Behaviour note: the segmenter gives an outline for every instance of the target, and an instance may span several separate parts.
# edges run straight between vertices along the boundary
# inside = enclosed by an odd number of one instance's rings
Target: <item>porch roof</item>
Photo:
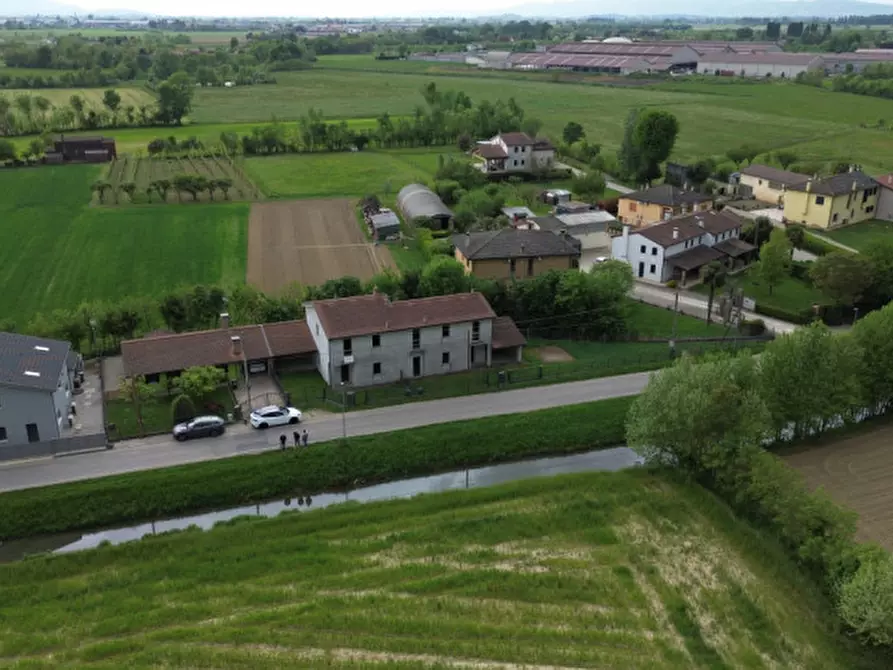
[[[745,241],[738,238],[730,238],[716,244],[714,248],[727,255],[733,258],[737,258],[757,248],[755,246]]]
[[[699,268],[707,263],[725,258],[724,254],[712,247],[698,246],[667,259],[670,264],[685,271],[688,271]]]

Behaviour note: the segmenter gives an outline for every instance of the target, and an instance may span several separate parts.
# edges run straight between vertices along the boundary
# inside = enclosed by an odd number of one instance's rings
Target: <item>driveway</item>
[[[416,403],[345,414],[330,414],[307,420],[301,426],[310,432],[310,448],[316,442],[341,438],[344,425],[349,436],[372,434],[447,422],[523,412],[638,394],[648,384],[649,372],[568,383]],[[278,448],[279,434],[291,431],[292,427],[261,432],[237,424],[222,437],[178,443],[167,435],[119,443],[114,450],[59,458],[16,462],[0,466],[0,491],[21,489],[249,454]]]
[[[646,303],[661,307],[672,308],[675,301],[675,290],[636,281],[633,288],[633,296]],[[706,298],[690,292],[679,291],[679,312],[706,320],[708,302]],[[763,321],[768,329],[777,334],[788,333],[796,329],[797,325],[743,310],[742,315],[746,320],[759,319]]]
[[[609,175],[604,175],[606,187],[615,191],[621,194],[633,193],[634,189],[625,186],[616,182]],[[577,177],[585,176],[586,172],[579,168],[574,167],[565,163],[556,162],[555,167],[559,169],[569,169],[573,175]]]

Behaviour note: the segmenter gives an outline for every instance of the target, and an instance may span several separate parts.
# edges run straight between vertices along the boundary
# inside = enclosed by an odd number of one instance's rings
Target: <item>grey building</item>
[[[308,302],[305,306],[307,325],[318,350],[317,367],[322,377],[330,386],[362,387],[466,370],[492,365],[494,352],[506,352],[515,360],[519,360],[524,339],[510,320],[501,319],[494,339],[494,323],[497,317],[483,295],[475,292],[393,302],[384,295],[378,293],[347,298]]]
[[[0,447],[55,440],[61,437],[63,424],[67,419],[71,404],[72,382],[69,364],[70,343],[12,333],[0,333]]]

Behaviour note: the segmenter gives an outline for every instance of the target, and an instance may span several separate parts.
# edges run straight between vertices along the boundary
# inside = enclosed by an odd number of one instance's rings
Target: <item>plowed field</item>
[[[803,474],[811,488],[823,487],[835,501],[859,513],[858,532],[860,539],[875,541],[889,550],[893,550],[893,452],[893,426],[885,426],[874,430],[815,447],[809,447],[781,454],[785,461]]]
[[[352,276],[365,280],[387,268],[395,266],[387,247],[371,245],[364,237],[356,221],[353,201],[346,199],[322,199],[256,204],[252,206],[249,227],[248,262],[247,281],[265,292],[274,292],[294,282],[307,286],[321,284],[329,279]]]

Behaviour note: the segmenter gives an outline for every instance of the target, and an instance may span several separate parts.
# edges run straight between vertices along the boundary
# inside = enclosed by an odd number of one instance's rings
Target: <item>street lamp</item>
[[[89,318],[89,324],[91,331],[91,351],[95,356],[96,342],[96,330],[98,323],[95,318]]]

